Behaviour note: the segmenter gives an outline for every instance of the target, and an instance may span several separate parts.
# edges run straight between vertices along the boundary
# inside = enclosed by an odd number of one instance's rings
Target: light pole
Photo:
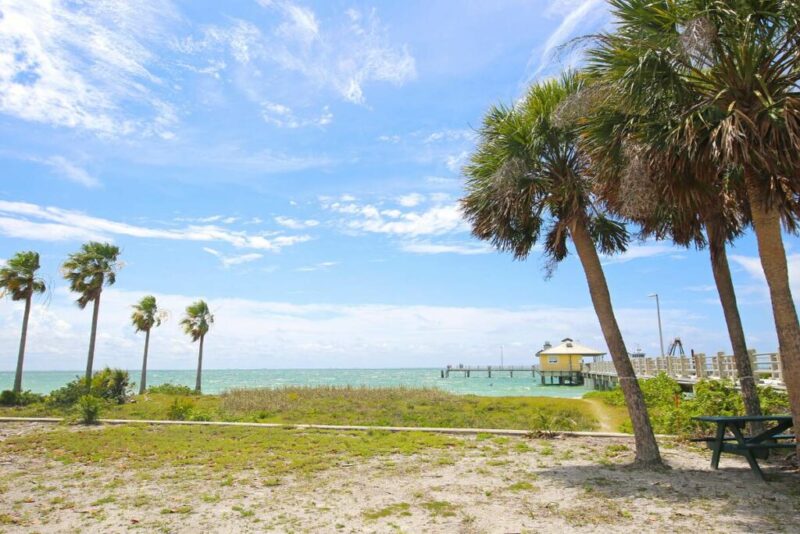
[[[662,326],[660,312],[660,308],[659,297],[657,293],[655,293],[647,296],[651,298],[655,298],[657,307],[658,327],[659,331],[660,347],[661,351],[661,355],[663,358],[665,354],[664,349]]]

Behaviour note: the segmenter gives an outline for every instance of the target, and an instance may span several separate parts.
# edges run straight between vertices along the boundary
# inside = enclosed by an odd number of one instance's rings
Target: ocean
[[[535,379],[528,373],[521,372],[512,377],[495,375],[491,378],[473,375],[469,378],[452,375],[448,378],[440,378],[440,369],[312,369],[290,370],[254,369],[241,370],[231,369],[205,369],[203,373],[203,393],[219,393],[232,388],[248,388],[294,386],[354,386],[385,387],[389,386],[432,387],[459,394],[472,394],[484,396],[538,396],[572,398],[580,397],[590,389],[579,386],[542,386],[537,375]],[[23,373],[23,388],[38,393],[47,393],[62,386],[77,376],[83,376],[83,371],[31,371]],[[148,386],[168,383],[195,387],[195,370],[153,370],[148,372]],[[0,390],[11,389],[13,382],[14,372],[0,371]],[[131,379],[138,383],[140,376],[140,370],[130,370]]]

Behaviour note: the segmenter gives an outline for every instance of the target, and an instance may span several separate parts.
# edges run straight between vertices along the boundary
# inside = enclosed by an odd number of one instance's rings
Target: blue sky
[[[38,249],[51,290],[33,312],[27,369],[78,369],[83,366],[91,313],[74,306],[57,269],[66,255],[91,238],[119,243],[125,264],[116,285],[103,295],[97,365],[138,366],[142,341],[128,324],[129,306],[144,294],[154,293],[171,317],[153,336],[151,368],[192,368],[196,349],[177,327],[182,309],[195,298],[207,298],[218,320],[207,342],[207,367],[367,367],[438,366],[456,362],[492,363],[504,344],[507,362],[526,363],[543,342],[569,336],[604,349],[581,269],[572,256],[546,281],[540,257],[517,263],[471,238],[456,205],[463,184],[459,170],[474,143],[474,129],[490,103],[513,101],[531,80],[551,76],[577,59],[557,47],[571,38],[600,29],[610,20],[601,0],[458,2],[303,2],[252,0],[225,3],[109,0],[84,5],[66,1],[3,0],[0,9],[0,259],[25,249]],[[665,337],[682,336],[686,347],[710,353],[730,350],[705,253],[649,242],[635,244],[627,254],[604,262],[626,342],[653,354],[659,351],[653,292],[661,294]],[[764,352],[776,348],[767,296],[752,237],[747,235],[730,252],[749,344]],[[0,303],[0,369],[13,369],[21,314],[19,304]],[[794,282],[800,272],[797,238],[786,236]]]

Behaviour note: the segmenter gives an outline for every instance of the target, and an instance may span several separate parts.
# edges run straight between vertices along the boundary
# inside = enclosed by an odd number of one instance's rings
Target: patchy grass
[[[307,431],[257,428],[131,425],[105,427],[98,430],[64,429],[12,437],[0,443],[0,455],[43,455],[64,463],[123,465],[128,469],[153,471],[162,470],[164,476],[177,479],[216,475],[224,486],[234,484],[234,474],[243,470],[257,470],[265,485],[277,485],[281,475],[314,473],[346,460],[392,454],[411,454],[432,448],[436,449],[464,447],[467,442],[450,436],[415,432],[393,433],[377,431],[357,432]]]
[[[456,515],[457,510],[457,506],[446,501],[428,501],[421,503],[421,506],[429,512],[433,517],[451,517]]]
[[[536,489],[532,483],[525,481],[521,481],[513,484],[508,487],[508,490],[515,492],[526,491],[532,491]]]
[[[384,426],[413,426],[484,428],[506,428],[528,430],[592,430],[599,427],[595,415],[597,408],[585,400],[542,397],[482,397],[471,395],[458,395],[431,388],[288,387],[275,389],[238,389],[219,395],[183,395],[152,393],[134,397],[126,404],[104,406],[103,417],[125,419],[176,419],[176,402],[180,405],[181,419],[206,420]],[[1,407],[0,416],[71,416],[71,410],[38,403],[23,407]],[[608,407],[613,412],[617,407]]]
[[[362,513],[363,517],[368,520],[375,520],[391,516],[407,516],[411,515],[410,508],[410,504],[403,502],[390,505],[383,508],[367,510]]]

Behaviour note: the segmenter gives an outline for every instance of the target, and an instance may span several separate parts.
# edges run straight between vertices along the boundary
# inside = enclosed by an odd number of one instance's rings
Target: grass
[[[363,517],[368,520],[376,520],[378,519],[396,515],[405,516],[411,515],[410,508],[410,504],[402,502],[390,505],[383,508],[367,510],[362,513]]]
[[[274,484],[277,477],[291,473],[297,475],[314,473],[346,460],[393,454],[412,454],[427,449],[451,449],[465,446],[465,442],[449,436],[420,433],[298,431],[294,430],[225,427],[221,428],[180,426],[161,427],[139,426],[109,426],[96,430],[75,430],[64,429],[12,437],[0,443],[0,456],[29,455],[42,455],[64,463],[101,463],[109,466],[124,465],[126,469],[156,471],[169,478],[194,478],[212,475],[234,482],[233,475],[243,470],[256,471],[258,477],[264,477],[268,485]]]
[[[133,397],[127,404],[104,406],[102,417],[125,419],[169,419],[176,402],[187,407],[185,419],[282,423],[303,423],[382,426],[412,426],[484,428],[505,428],[527,430],[593,430],[597,428],[596,409],[586,400],[537,397],[482,397],[471,395],[458,395],[431,388],[288,387],[276,389],[238,389],[219,395],[187,396],[153,393]],[[0,408],[0,416],[71,416],[70,411],[39,403],[19,408]]]

